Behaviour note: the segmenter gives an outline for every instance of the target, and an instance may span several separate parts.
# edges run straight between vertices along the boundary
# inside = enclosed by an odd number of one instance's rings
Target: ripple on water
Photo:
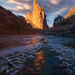
[[[51,40],[51,39],[47,41],[48,40],[44,38],[44,39],[39,40],[39,41],[38,45],[36,40],[34,40],[31,42],[32,44],[36,43],[36,44],[31,46],[27,46],[27,47],[31,47],[27,49],[26,47],[26,51],[22,50],[23,51],[20,51],[21,47],[20,50],[18,47],[19,51],[14,52],[14,55],[13,53],[8,55],[9,56],[3,57],[5,58],[0,58],[1,59],[0,62],[0,75],[4,73],[10,74],[11,75],[15,75],[13,74],[18,75],[68,75],[66,74],[70,75],[74,75],[72,71],[74,71],[75,69],[74,64],[74,59],[70,60],[65,60],[71,57],[72,58],[74,58],[74,54],[73,56],[68,56],[69,54],[68,52],[71,50],[66,47],[64,47],[60,44],[62,40],[61,39],[57,40],[55,38],[56,37],[52,38],[53,39],[55,39],[55,40]],[[67,61],[71,63],[69,63],[65,62]],[[59,40],[61,40],[60,42],[59,44]],[[71,62],[72,60],[73,62]]]

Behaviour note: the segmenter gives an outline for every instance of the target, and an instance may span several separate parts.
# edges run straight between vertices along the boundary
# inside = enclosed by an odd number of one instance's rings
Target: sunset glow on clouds
[[[50,4],[51,3],[55,5],[58,5],[61,1],[62,0],[50,0]]]
[[[30,0],[21,0],[21,1],[18,0],[8,0],[8,2],[6,3],[17,4],[18,6],[17,6],[14,9],[18,10],[19,9],[20,10],[20,9],[27,9],[27,10],[31,10],[32,9],[32,6],[29,4],[25,2],[30,2]],[[22,2],[21,2],[22,1]]]
[[[49,27],[53,22],[54,18],[59,14],[63,15],[64,17],[66,15],[69,10],[72,6],[75,6],[75,1],[73,0],[37,0],[39,4],[43,7],[47,16],[47,20]],[[32,6],[33,8],[32,4],[33,6],[33,0],[0,0],[0,5],[6,8],[7,9],[13,10],[12,11],[12,12],[18,15],[19,14],[25,16],[26,13],[30,11],[32,11]]]

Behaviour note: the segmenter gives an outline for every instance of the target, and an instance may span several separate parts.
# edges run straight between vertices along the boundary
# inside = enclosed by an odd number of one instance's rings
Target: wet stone
[[[6,70],[4,70],[0,72],[0,75],[7,75],[6,72]]]
[[[13,71],[7,74],[11,75],[18,75],[18,73],[19,71],[14,69],[15,70],[11,70]]]
[[[65,58],[61,56],[54,56],[60,60],[65,60]]]
[[[8,62],[1,60],[0,61],[0,65],[5,64]]]
[[[14,54],[19,54],[21,52],[19,51],[14,51]]]
[[[19,58],[21,56],[18,54],[14,54],[13,57],[15,58]]]
[[[27,61],[25,60],[19,59],[16,61],[20,64],[22,64]]]
[[[48,40],[43,38],[44,39],[39,40],[43,43],[45,44],[49,41]]]
[[[16,68],[14,69],[23,69],[24,67],[24,65],[20,64],[14,64],[12,65]]]
[[[14,68],[12,68],[8,66],[7,67],[6,72],[9,73],[11,73],[12,72]]]
[[[14,69],[15,68],[8,67],[6,71],[7,74],[10,75],[17,75],[18,70]]]
[[[18,61],[20,62],[15,61],[10,63],[12,66],[9,66],[14,68],[17,69],[22,69],[24,67],[22,63],[24,62]]]
[[[6,56],[6,57],[10,57],[14,55],[10,53],[7,55]]]
[[[7,66],[5,65],[0,65],[0,73],[7,69]]]
[[[18,58],[26,61],[28,59],[27,56],[20,56],[22,57]]]
[[[65,71],[68,75],[75,75],[73,71],[67,68]]]
[[[13,59],[16,57],[12,56],[14,55],[5,57],[6,60]]]
[[[28,55],[27,58],[36,58],[32,55]]]
[[[14,57],[13,59],[8,59],[8,62],[14,62],[18,60],[19,58]]]

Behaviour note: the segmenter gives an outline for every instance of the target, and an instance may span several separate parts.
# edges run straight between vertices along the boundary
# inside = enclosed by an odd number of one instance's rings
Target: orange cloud
[[[7,4],[8,3],[11,3],[20,4],[22,3],[20,3],[15,0],[8,0]]]
[[[15,8],[13,9],[18,10],[24,10],[22,9],[31,10],[32,8],[32,6],[28,3],[24,3],[23,1],[23,3],[19,1],[15,0],[8,0],[8,3],[12,3],[17,4],[19,5]],[[29,2],[31,0],[25,0],[25,2]]]
[[[51,3],[54,5],[58,5],[59,4],[61,0],[50,0],[50,4]]]
[[[31,7],[29,4],[25,4],[23,5],[25,9],[29,10],[32,9],[32,5]]]
[[[18,7],[12,9],[16,10],[21,10],[25,9],[21,6],[16,6]]]

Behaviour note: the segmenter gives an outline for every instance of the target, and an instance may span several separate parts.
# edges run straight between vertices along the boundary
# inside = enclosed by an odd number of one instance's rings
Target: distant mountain
[[[69,11],[65,17],[65,19],[64,17],[62,21],[61,22],[60,18],[57,17],[55,18],[57,23],[57,26],[55,24],[56,27],[59,26],[70,25],[74,23],[75,21],[75,7],[72,7]],[[51,27],[52,28],[55,26],[52,24]],[[60,23],[59,21],[60,19]]]
[[[28,13],[27,12],[26,19],[27,23],[31,23],[33,28],[37,29],[46,30],[48,29],[48,25],[47,24],[45,12],[43,8],[38,4],[37,0],[33,0],[33,11]]]
[[[31,25],[26,23],[25,19],[23,17],[14,15],[13,13],[7,10],[1,6],[0,7],[0,34],[3,34],[1,35],[6,34],[32,34],[32,26]]]
[[[75,7],[72,7],[68,13],[65,17],[66,19],[74,15],[75,15]]]

